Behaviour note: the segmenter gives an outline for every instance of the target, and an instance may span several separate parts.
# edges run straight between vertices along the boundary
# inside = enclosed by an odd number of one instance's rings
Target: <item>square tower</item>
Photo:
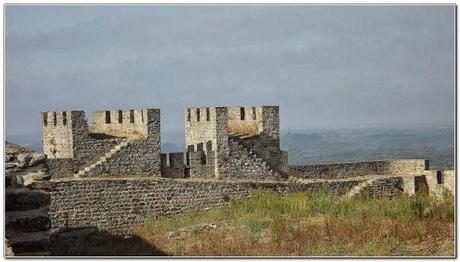
[[[233,165],[244,162],[246,166],[253,166],[254,172],[245,170],[261,176],[266,170],[262,170],[256,165],[269,166],[277,171],[281,160],[281,153],[279,145],[279,106],[252,106],[250,107],[214,107],[186,108],[184,112],[185,122],[185,141],[187,149],[187,160],[191,177],[210,176],[209,174],[203,174],[201,170],[210,170],[210,168],[204,168],[198,164],[213,165],[214,174],[211,175],[220,178],[232,176],[241,171]]]

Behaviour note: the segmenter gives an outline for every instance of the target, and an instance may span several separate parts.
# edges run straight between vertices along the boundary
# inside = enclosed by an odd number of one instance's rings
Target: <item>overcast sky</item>
[[[151,6],[21,6],[7,5],[6,10],[6,135],[40,132],[40,111],[85,110],[88,117],[94,110],[152,107],[161,107],[163,131],[183,129],[183,109],[188,106],[266,105],[280,105],[282,128],[355,127],[453,124],[454,102],[454,6],[322,6],[314,5],[292,6]]]

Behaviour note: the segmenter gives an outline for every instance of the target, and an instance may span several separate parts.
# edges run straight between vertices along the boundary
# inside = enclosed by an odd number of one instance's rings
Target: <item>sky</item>
[[[280,105],[281,129],[308,128],[404,127],[414,125],[454,125],[454,73],[455,7],[451,5],[435,6],[335,5],[222,5],[218,6],[204,5],[91,5],[56,6],[46,5],[6,5],[5,30],[5,123],[7,136],[41,131],[41,111],[84,110],[90,119],[92,111],[110,109],[161,108],[162,131],[183,130],[184,120],[183,109],[190,106]]]

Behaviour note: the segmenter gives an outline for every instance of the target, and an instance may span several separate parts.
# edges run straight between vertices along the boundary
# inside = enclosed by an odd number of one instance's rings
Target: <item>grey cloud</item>
[[[304,6],[136,6],[42,7],[6,6],[6,133],[23,133],[30,130],[39,130],[39,111],[71,109],[84,109],[88,112],[98,109],[152,106],[162,108],[164,130],[182,129],[183,107],[191,105],[276,104],[282,107],[282,127],[361,126],[378,122],[385,125],[453,123],[454,6]]]

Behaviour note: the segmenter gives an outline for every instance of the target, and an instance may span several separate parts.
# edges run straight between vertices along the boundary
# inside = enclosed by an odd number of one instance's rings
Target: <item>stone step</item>
[[[50,229],[51,224],[50,220],[48,216],[48,208],[43,208],[39,209],[20,211],[10,211],[5,214],[5,218],[6,228],[8,228],[18,232],[33,232],[44,231]]]
[[[26,252],[20,253],[13,255],[16,257],[46,257],[51,256],[51,252],[49,251],[38,251],[36,252]]]
[[[48,192],[41,190],[31,190],[27,188],[7,188],[5,196],[6,201],[6,211],[13,211],[35,209],[39,209],[40,207],[49,205],[50,201],[50,196]]]
[[[5,187],[11,187],[12,185],[12,179],[13,181],[12,175],[5,175]]]
[[[114,154],[129,144],[129,141],[128,140],[124,140],[117,145],[116,145],[105,154],[101,157],[99,158],[97,162],[94,163],[89,166],[85,167],[76,174],[75,173],[75,177],[81,177],[85,175],[85,174],[99,165],[107,161],[107,159],[111,158]]]
[[[49,182],[47,181],[35,181],[30,184],[26,187],[35,190],[42,190],[47,191],[51,190],[51,186]]]
[[[49,231],[42,231],[38,232],[29,233],[19,232],[14,232],[10,233],[9,242],[15,254],[27,253],[34,252],[41,252],[49,250]]]

